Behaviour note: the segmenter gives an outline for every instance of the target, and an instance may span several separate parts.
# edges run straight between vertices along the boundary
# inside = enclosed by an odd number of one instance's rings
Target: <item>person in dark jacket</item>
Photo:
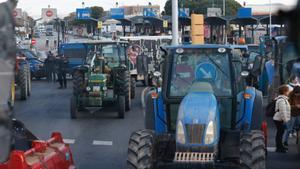
[[[56,80],[55,65],[55,58],[51,51],[49,51],[47,58],[45,61],[45,62],[47,77],[48,82],[55,82]]]
[[[66,79],[68,64],[69,62],[67,58],[63,55],[59,55],[58,58],[57,62],[58,74],[58,80],[60,85],[59,89],[67,88],[67,79]]]

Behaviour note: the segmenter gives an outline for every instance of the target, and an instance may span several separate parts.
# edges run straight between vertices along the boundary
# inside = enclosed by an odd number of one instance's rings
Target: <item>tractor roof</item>
[[[214,44],[204,44],[200,45],[186,44],[182,44],[180,45],[174,45],[166,46],[167,49],[172,49],[183,48],[196,49],[200,48],[198,49],[203,49],[208,48],[206,49],[217,48],[225,48],[230,49],[232,48],[228,45]]]
[[[128,42],[123,40],[117,41],[119,40],[87,40],[83,41],[77,42],[64,43],[63,45],[79,44],[108,44],[117,43],[128,44]]]

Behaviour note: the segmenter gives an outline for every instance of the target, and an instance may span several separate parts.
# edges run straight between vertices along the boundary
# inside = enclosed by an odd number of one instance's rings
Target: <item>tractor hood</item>
[[[220,125],[219,118],[219,112],[216,98],[212,92],[192,92],[185,96],[180,105],[178,115],[176,131],[176,136],[177,134],[176,140],[177,144],[186,145],[203,145],[208,146],[217,144],[219,136]],[[184,135],[184,139],[178,135]],[[207,137],[214,137],[212,138],[205,138]],[[210,136],[206,135],[210,133]],[[181,133],[183,129],[183,134]]]

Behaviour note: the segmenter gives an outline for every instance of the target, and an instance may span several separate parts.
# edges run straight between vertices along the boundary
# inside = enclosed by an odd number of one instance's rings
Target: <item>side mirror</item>
[[[156,71],[152,74],[156,77],[160,77],[161,76],[161,72]]]
[[[248,72],[250,71],[242,71],[241,74],[242,77],[248,77],[250,73]]]

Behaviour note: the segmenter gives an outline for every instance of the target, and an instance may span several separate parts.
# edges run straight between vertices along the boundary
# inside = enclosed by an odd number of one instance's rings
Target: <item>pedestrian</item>
[[[47,37],[45,47],[48,48],[49,46],[49,39]]]
[[[59,89],[67,88],[67,79],[66,79],[68,64],[69,62],[67,58],[63,55],[59,55],[58,62],[57,61],[58,71],[58,80],[60,85]]]
[[[57,49],[57,40],[54,40],[54,49]]]
[[[300,84],[297,77],[294,75],[292,75],[289,80],[288,87],[289,87],[289,91],[292,92],[294,88],[294,87],[299,86],[300,86]]]
[[[300,124],[300,86],[295,86],[289,96],[289,99],[291,107],[291,119],[287,124],[287,128],[284,135],[284,145],[287,146],[288,146],[288,140],[290,135],[296,135],[295,128],[299,126]]]
[[[53,53],[50,51],[49,50],[47,57],[46,61],[45,59],[46,68],[47,78],[48,82],[55,82],[56,80],[55,65],[55,59]]]
[[[288,98],[289,92],[289,87],[286,85],[281,85],[278,90],[279,95],[276,99],[275,97],[276,102],[275,107],[275,113],[273,117],[273,120],[275,124],[277,130],[276,137],[276,152],[282,153],[286,153],[287,152],[287,148],[285,147],[284,146],[282,141],[284,132],[286,127],[286,124],[289,122],[291,114],[291,109]]]

